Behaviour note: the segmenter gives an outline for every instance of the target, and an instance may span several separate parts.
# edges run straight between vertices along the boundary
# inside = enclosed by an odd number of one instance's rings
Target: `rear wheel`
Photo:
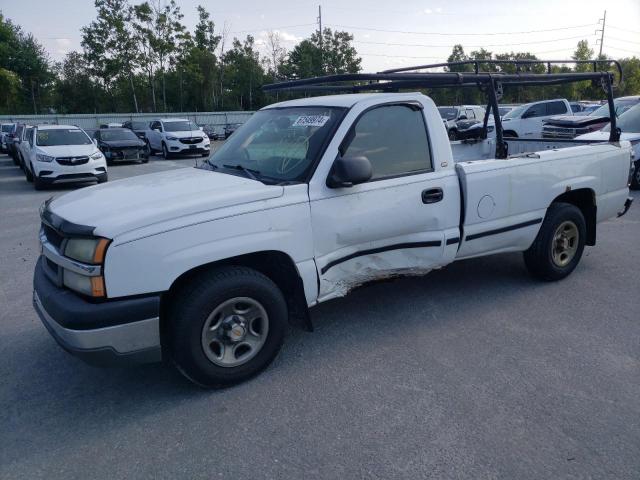
[[[547,281],[559,280],[567,276],[575,269],[581,258],[584,249],[586,237],[586,225],[583,214],[576,206],[565,203],[554,203],[549,208],[539,232],[534,242],[528,250],[524,252],[524,259],[528,270],[536,278]]]
[[[241,382],[257,374],[269,365],[280,349],[283,341],[287,316],[286,302],[280,290],[269,278],[254,270],[246,267],[228,266],[200,274],[173,294],[174,300],[169,310],[168,327],[169,351],[179,370],[188,378],[199,385],[207,387],[224,387]]]
[[[448,136],[450,141],[454,141],[457,140],[457,131],[455,130],[451,130],[448,132]]]

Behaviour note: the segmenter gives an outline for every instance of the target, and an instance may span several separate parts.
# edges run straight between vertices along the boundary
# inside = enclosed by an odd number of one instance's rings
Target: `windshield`
[[[513,109],[513,107],[500,107],[498,109],[500,117],[505,115]]]
[[[178,132],[195,130],[199,130],[199,126],[194,123],[189,121],[174,121],[170,122],[164,122],[164,130],[167,132]]]
[[[523,112],[531,105],[529,104],[525,104],[514,108],[505,114],[504,117],[506,119],[512,118],[516,118],[520,117]]]
[[[144,130],[147,128],[149,124],[146,122],[138,121],[134,121],[130,123],[130,128],[134,130]]]
[[[48,129],[46,130],[38,130],[36,141],[36,145],[41,146],[81,145],[92,144],[91,140],[84,131],[77,129]]]
[[[131,130],[125,129],[110,129],[106,130],[100,130],[100,138],[104,141],[127,140],[138,140],[138,138]]]
[[[639,103],[637,99],[629,99],[625,100],[619,99],[615,99],[614,102],[616,116],[620,116],[620,115],[628,110],[635,105]],[[606,103],[601,106],[589,114],[589,116],[602,116],[609,117],[609,107],[607,103]]]
[[[262,110],[257,112],[227,140],[223,146],[213,154],[208,163],[219,168],[229,168],[238,165],[256,172],[256,178],[265,177],[279,181],[300,181],[309,172],[334,128],[342,117],[344,109],[332,107],[290,107]]]
[[[616,123],[616,127],[620,129],[622,132],[629,133],[640,133],[640,104],[630,108],[626,111],[617,119]],[[610,131],[610,124],[602,129],[602,131]]]
[[[2,130],[1,131],[5,133],[8,133],[13,131],[13,124],[5,124],[1,126]]]
[[[457,118],[458,116],[458,108],[452,107],[438,107],[438,110],[442,119],[447,120],[453,120]]]

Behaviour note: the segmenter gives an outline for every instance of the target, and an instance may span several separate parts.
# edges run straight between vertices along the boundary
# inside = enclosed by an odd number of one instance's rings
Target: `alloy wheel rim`
[[[561,223],[554,233],[552,245],[552,256],[554,264],[559,267],[565,267],[572,261],[576,254],[579,242],[579,234],[578,229],[575,223],[571,221],[566,221]]]
[[[264,345],[268,334],[269,320],[266,311],[260,302],[250,297],[234,297],[220,304],[213,310],[204,323],[201,336],[201,342],[203,350],[208,360],[218,366],[225,367],[234,367],[242,365],[248,362],[257,355]]]

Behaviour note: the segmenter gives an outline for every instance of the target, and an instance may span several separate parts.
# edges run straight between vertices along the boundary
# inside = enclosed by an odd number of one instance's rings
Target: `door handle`
[[[425,204],[437,203],[443,199],[443,192],[442,188],[437,187],[439,188],[435,188],[423,190],[421,195],[422,201]]]

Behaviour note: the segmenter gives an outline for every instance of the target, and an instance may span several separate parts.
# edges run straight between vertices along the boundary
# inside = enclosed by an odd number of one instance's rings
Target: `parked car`
[[[634,169],[631,182],[631,188],[635,190],[640,190],[640,104],[637,104],[622,113],[617,120],[617,126],[621,131],[621,140],[626,140],[630,142],[633,148],[634,160]],[[603,129],[583,135],[578,136],[577,139],[582,140],[595,140],[606,141],[610,131],[610,125],[606,125]]]
[[[225,138],[225,134],[224,127],[215,125],[204,125],[202,128],[209,138],[211,140],[217,141]]]
[[[226,124],[224,128],[224,139],[226,139],[230,137],[242,124],[240,123],[233,123],[229,124]]]
[[[569,103],[566,99],[554,99],[534,102],[518,106],[505,114],[502,120],[505,137],[534,138],[538,138],[542,137],[543,122],[553,116],[563,114],[572,115],[571,109]]]
[[[34,127],[29,138],[29,154],[25,164],[25,173],[28,181],[33,182],[36,190],[40,190],[49,185],[67,183],[92,182],[102,183],[107,181],[107,167],[105,157],[85,131],[76,126],[62,125],[40,125]]]
[[[8,154],[12,159],[15,165],[20,166],[20,161],[18,153],[18,147],[24,126],[24,123],[16,123],[16,128],[15,126],[14,132],[7,134],[6,139]]]
[[[555,116],[548,119],[543,126],[543,138],[575,138],[576,136],[599,130],[609,123],[609,109],[608,104],[604,104],[586,116]],[[620,97],[614,100],[616,115],[619,116],[627,110],[640,102],[640,96],[630,96],[626,97]]]
[[[210,141],[207,135],[194,123],[188,119],[167,118],[155,120],[151,122],[146,133],[146,137],[150,152],[158,151],[162,152],[164,158],[167,159],[176,154],[200,154],[203,156],[208,156],[210,152]]]
[[[22,170],[26,172],[26,162],[28,162],[30,149],[29,140],[34,127],[30,125],[25,125],[21,132],[19,142],[17,143],[18,147],[18,154],[19,164]]]
[[[485,113],[484,107],[473,105],[463,105],[461,106],[448,106],[438,107],[438,111],[442,119],[448,134],[450,140],[457,140],[459,128],[465,130],[474,124],[483,121]]]
[[[4,123],[0,125],[0,153],[9,153],[9,147],[10,139],[15,131],[17,124],[15,123]]]
[[[144,140],[146,137],[146,132],[149,127],[149,122],[145,121],[139,121],[127,121],[122,124],[122,127],[127,128],[131,130],[140,138]]]
[[[119,161],[139,161],[146,164],[149,160],[149,151],[146,142],[141,139],[131,130],[127,128],[107,128],[105,129],[98,129],[93,135],[97,145],[104,155],[108,164]]]
[[[594,111],[599,108],[602,104],[598,103],[593,103],[595,104],[589,104],[585,105],[583,109],[579,112],[575,113],[576,116],[584,116],[589,115]]]
[[[535,278],[558,281],[570,274],[580,261],[585,244],[594,245],[598,223],[630,208],[627,185],[631,148],[628,142],[536,151],[535,155],[505,159],[489,150],[491,143],[462,145],[450,143],[433,100],[419,93],[380,93],[363,95],[336,95],[287,101],[259,110],[202,166],[138,176],[85,192],[73,192],[47,202],[42,209],[41,255],[34,272],[34,306],[50,333],[67,351],[86,359],[117,363],[159,361],[165,354],[191,380],[203,386],[227,386],[255,376],[273,360],[282,345],[287,321],[310,328],[309,307],[343,295],[360,284],[404,274],[420,275],[459,259],[523,250],[526,266]],[[459,145],[478,160],[455,163]],[[73,237],[82,232],[82,244]]]

